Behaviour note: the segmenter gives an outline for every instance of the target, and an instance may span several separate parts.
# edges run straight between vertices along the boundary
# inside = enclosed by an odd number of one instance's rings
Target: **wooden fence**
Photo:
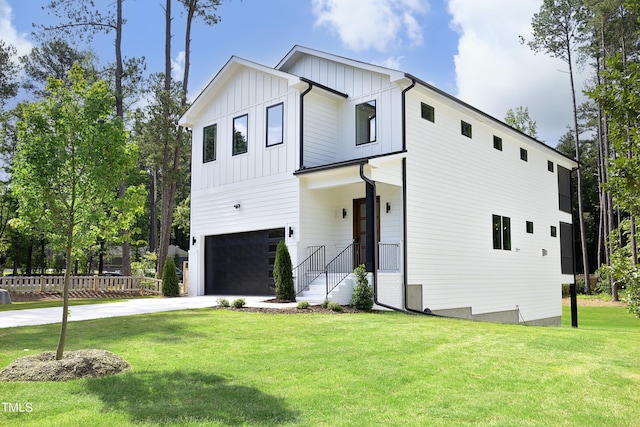
[[[69,287],[69,291],[125,291],[155,294],[159,294],[161,290],[161,280],[143,277],[111,276],[99,276],[71,276]],[[0,288],[13,292],[25,293],[32,292],[62,292],[64,280],[64,276],[9,276],[7,277],[0,277]]]

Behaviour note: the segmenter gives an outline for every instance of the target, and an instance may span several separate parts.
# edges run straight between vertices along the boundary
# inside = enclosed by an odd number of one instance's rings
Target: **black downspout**
[[[376,305],[396,311],[406,312],[403,309],[384,304],[378,301],[377,282],[378,284],[378,262],[379,264],[378,255],[377,230],[377,198],[375,181],[371,180],[364,175],[364,161],[360,165],[360,177],[367,185],[371,186],[372,192],[374,219],[373,235],[371,240],[374,248],[373,255],[374,255],[373,262],[373,280],[374,302]]]
[[[313,87],[309,82],[309,87],[305,91],[300,94],[300,123],[299,127],[300,131],[299,140],[299,167],[301,170],[304,166],[304,106],[304,97],[307,93],[311,91]]]

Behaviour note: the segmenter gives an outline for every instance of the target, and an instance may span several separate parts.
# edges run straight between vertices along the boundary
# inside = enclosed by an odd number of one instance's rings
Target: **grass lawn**
[[[0,406],[0,425],[42,426],[221,425],[369,426],[373,425],[424,426],[640,426],[640,321],[619,307],[580,307],[579,329],[504,325],[389,313],[351,314],[278,315],[202,309],[69,323],[67,350],[94,348],[110,350],[132,363],[132,370],[117,376],[60,383],[0,383],[0,401],[31,407],[31,412],[10,412]],[[19,356],[56,349],[58,325],[0,329],[0,368]],[[570,325],[569,308],[565,307],[563,325]]]

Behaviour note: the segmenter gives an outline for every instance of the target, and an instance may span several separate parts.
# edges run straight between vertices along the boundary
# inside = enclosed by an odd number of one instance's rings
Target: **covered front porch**
[[[370,159],[361,159],[338,164],[306,169],[296,172],[300,183],[299,237],[296,251],[297,259],[301,261],[295,269],[296,288],[300,298],[313,302],[320,302],[326,299],[345,304],[349,302],[353,285],[352,272],[357,265],[365,264],[367,271],[385,275],[385,283],[390,283],[398,290],[385,293],[398,296],[398,303],[402,303],[403,227],[402,155],[391,155]]]

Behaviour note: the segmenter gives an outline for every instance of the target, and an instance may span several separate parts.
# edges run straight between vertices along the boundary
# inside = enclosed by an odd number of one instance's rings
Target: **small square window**
[[[526,232],[530,234],[533,234],[533,222],[527,221],[526,224]]]
[[[496,150],[502,151],[502,138],[498,137],[494,135],[493,140],[493,145],[494,149],[498,149]]]
[[[208,126],[203,129],[203,163],[205,163],[216,160],[216,154],[217,132],[217,124],[213,124],[215,125]]]
[[[552,161],[548,161],[548,171],[550,172],[554,172],[554,163]]]
[[[551,237],[557,237],[557,227],[555,226],[551,226],[550,229],[550,233]]]
[[[233,119],[233,136],[232,151],[232,155],[236,155],[240,154],[247,153],[248,149],[248,115],[246,114],[241,116],[240,116]]]
[[[472,138],[472,125],[464,121],[461,121],[461,134],[469,138]]]
[[[421,103],[421,116],[422,118],[431,122],[435,122],[435,111],[434,107],[424,103]]]
[[[520,148],[520,156],[521,160],[526,161],[528,161],[528,153],[526,149]]]

